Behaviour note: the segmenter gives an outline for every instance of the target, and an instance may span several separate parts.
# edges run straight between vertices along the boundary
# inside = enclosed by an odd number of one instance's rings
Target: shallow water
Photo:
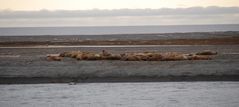
[[[63,107],[67,106],[88,107],[115,107],[119,106],[130,107],[196,107],[239,107],[239,82],[156,82],[152,83],[147,83],[82,83],[74,85],[62,84],[39,84],[17,85],[0,85],[0,105],[3,107],[12,107],[16,106],[21,107],[37,107],[50,106]]]
[[[91,35],[110,34],[134,34],[153,33],[166,33],[185,32],[206,32],[225,31],[239,31],[239,24],[224,24],[220,25],[168,25],[162,26],[164,25],[158,26],[104,26],[80,27],[14,27],[4,28],[0,28],[0,36],[29,35]]]

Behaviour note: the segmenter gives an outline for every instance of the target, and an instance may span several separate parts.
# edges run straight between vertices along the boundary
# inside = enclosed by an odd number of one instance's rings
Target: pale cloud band
[[[24,10],[30,11],[31,10],[39,10],[43,9],[52,10],[57,10],[61,9],[66,10],[82,10],[98,8],[99,9],[120,9],[124,8],[135,9],[141,9],[150,8],[154,9],[165,8],[184,8],[200,6],[203,7],[211,6],[228,7],[239,6],[239,1],[237,0],[0,0],[0,9]]]
[[[239,7],[220,7],[213,6],[209,7],[205,7],[207,8],[200,7],[182,8],[178,8],[172,9],[172,8],[152,9],[124,9],[104,10],[95,9],[91,10],[61,10],[51,11],[47,10],[33,11],[18,11],[4,10],[0,11],[0,18],[2,19],[7,18],[52,18],[69,17],[73,18],[74,17],[93,17],[112,16],[151,16],[170,15],[206,15],[231,14],[239,14]]]
[[[171,9],[173,8],[151,9],[126,9],[104,10],[100,10],[96,9],[90,10],[61,10],[51,11],[47,10],[35,11],[7,11],[9,10],[0,11],[0,27],[19,27],[42,26],[124,26],[147,25],[182,25],[205,24],[239,24],[239,7],[217,7],[207,7],[206,8],[200,7],[183,8],[179,8]]]

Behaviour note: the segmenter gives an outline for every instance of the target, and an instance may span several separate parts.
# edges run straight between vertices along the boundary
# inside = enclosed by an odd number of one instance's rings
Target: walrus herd
[[[176,52],[168,52],[164,53],[156,52],[130,52],[119,54],[113,54],[104,50],[100,53],[89,52],[81,51],[73,51],[65,52],[58,54],[51,54],[47,55],[47,60],[50,61],[59,61],[63,60],[63,57],[76,58],[74,59],[81,60],[113,60],[130,61],[171,61],[190,60],[211,60],[213,55],[217,55],[217,52],[211,51],[208,50],[196,53],[192,53],[188,54]]]

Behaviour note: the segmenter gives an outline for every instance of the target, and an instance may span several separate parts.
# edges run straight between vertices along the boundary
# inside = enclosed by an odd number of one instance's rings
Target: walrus
[[[163,56],[159,53],[144,53],[146,54],[142,56],[141,59],[144,60],[145,60],[145,57],[147,61],[158,61],[162,60]]]
[[[75,58],[78,60],[113,60],[132,61],[171,61],[190,60],[209,60],[213,59],[209,56],[212,55],[216,55],[217,53],[218,52],[208,51],[208,50],[201,52],[196,53],[186,54],[175,52],[160,53],[158,52],[141,52],[143,53],[138,52],[134,52],[119,54],[112,54],[104,50],[102,50],[102,53],[85,52],[77,51],[64,52],[57,56],[51,55],[49,56],[48,60],[55,60],[59,61],[63,58],[61,57],[68,57]]]
[[[102,50],[102,56],[110,56],[112,55],[108,52],[104,50]]]
[[[128,61],[139,61],[141,59],[138,57],[133,53],[124,53],[126,54],[121,54],[121,59],[119,60]]]
[[[196,55],[217,55],[217,52],[208,50],[204,50],[204,51],[196,53]]]
[[[77,55],[76,58],[78,60],[101,60],[102,58],[100,54],[93,53],[87,52],[82,52],[82,53]]]
[[[203,55],[194,55],[186,57],[189,59],[187,60],[211,60],[213,59],[209,56]]]
[[[121,54],[121,60],[128,61],[157,61],[161,60],[162,56],[159,54],[157,53],[146,52],[142,53],[127,53]]]
[[[162,58],[161,61],[176,61],[183,60],[187,60],[187,58],[184,54],[175,52],[168,52],[170,53],[166,53],[162,54]]]
[[[50,61],[61,61],[63,58],[58,55],[53,54],[51,55],[47,55],[47,60]]]
[[[64,52],[59,55],[62,57],[67,57],[76,58],[77,55],[83,52],[79,51],[71,51],[69,52]]]

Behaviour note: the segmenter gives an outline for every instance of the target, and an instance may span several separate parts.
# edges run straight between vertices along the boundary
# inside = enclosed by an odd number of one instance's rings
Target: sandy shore
[[[149,47],[104,47],[98,48],[94,47],[60,48],[8,48],[0,49],[1,55],[6,57],[0,57],[0,79],[1,84],[14,83],[45,83],[78,82],[140,82],[165,81],[238,81],[239,73],[239,67],[238,69],[239,61],[239,54],[231,54],[234,53],[239,53],[239,45],[208,45],[206,46],[173,46],[165,47],[167,46]],[[191,52],[195,52],[208,49],[216,51],[220,53],[212,60],[206,61],[167,61],[163,62],[157,61],[88,61],[79,61],[70,58],[66,58],[62,61],[58,62],[50,62],[46,60],[46,54],[53,53],[57,53],[66,51],[77,50],[99,52],[103,49],[108,50],[113,53],[128,52],[157,51],[164,52],[173,51],[177,51],[185,53]]]
[[[72,37],[65,40],[59,38],[67,38],[66,36],[60,37],[54,37],[50,39],[51,41],[44,42],[48,37],[42,37],[38,40],[26,41],[24,40],[32,40],[28,37],[9,37],[1,40],[0,45],[0,84],[25,83],[46,83],[73,82],[138,82],[170,81],[238,81],[239,75],[239,38],[235,35],[226,35],[218,37],[209,36],[208,38],[204,37],[207,33],[201,38],[191,38],[185,37],[182,39],[163,39],[163,38],[154,40],[150,39],[143,39],[143,38],[135,40],[130,39],[112,40],[113,36],[107,39],[83,40],[74,40]],[[210,50],[217,51],[219,54],[214,57],[213,60],[203,61],[167,61],[163,62],[157,61],[78,61],[70,58],[66,58],[62,61],[58,62],[50,62],[46,60],[46,54],[54,54],[69,51],[79,50],[93,52],[100,52],[104,49],[112,53],[135,52],[153,51],[156,52],[180,52],[184,53],[199,52],[205,50]],[[20,38],[22,39],[15,39]]]

